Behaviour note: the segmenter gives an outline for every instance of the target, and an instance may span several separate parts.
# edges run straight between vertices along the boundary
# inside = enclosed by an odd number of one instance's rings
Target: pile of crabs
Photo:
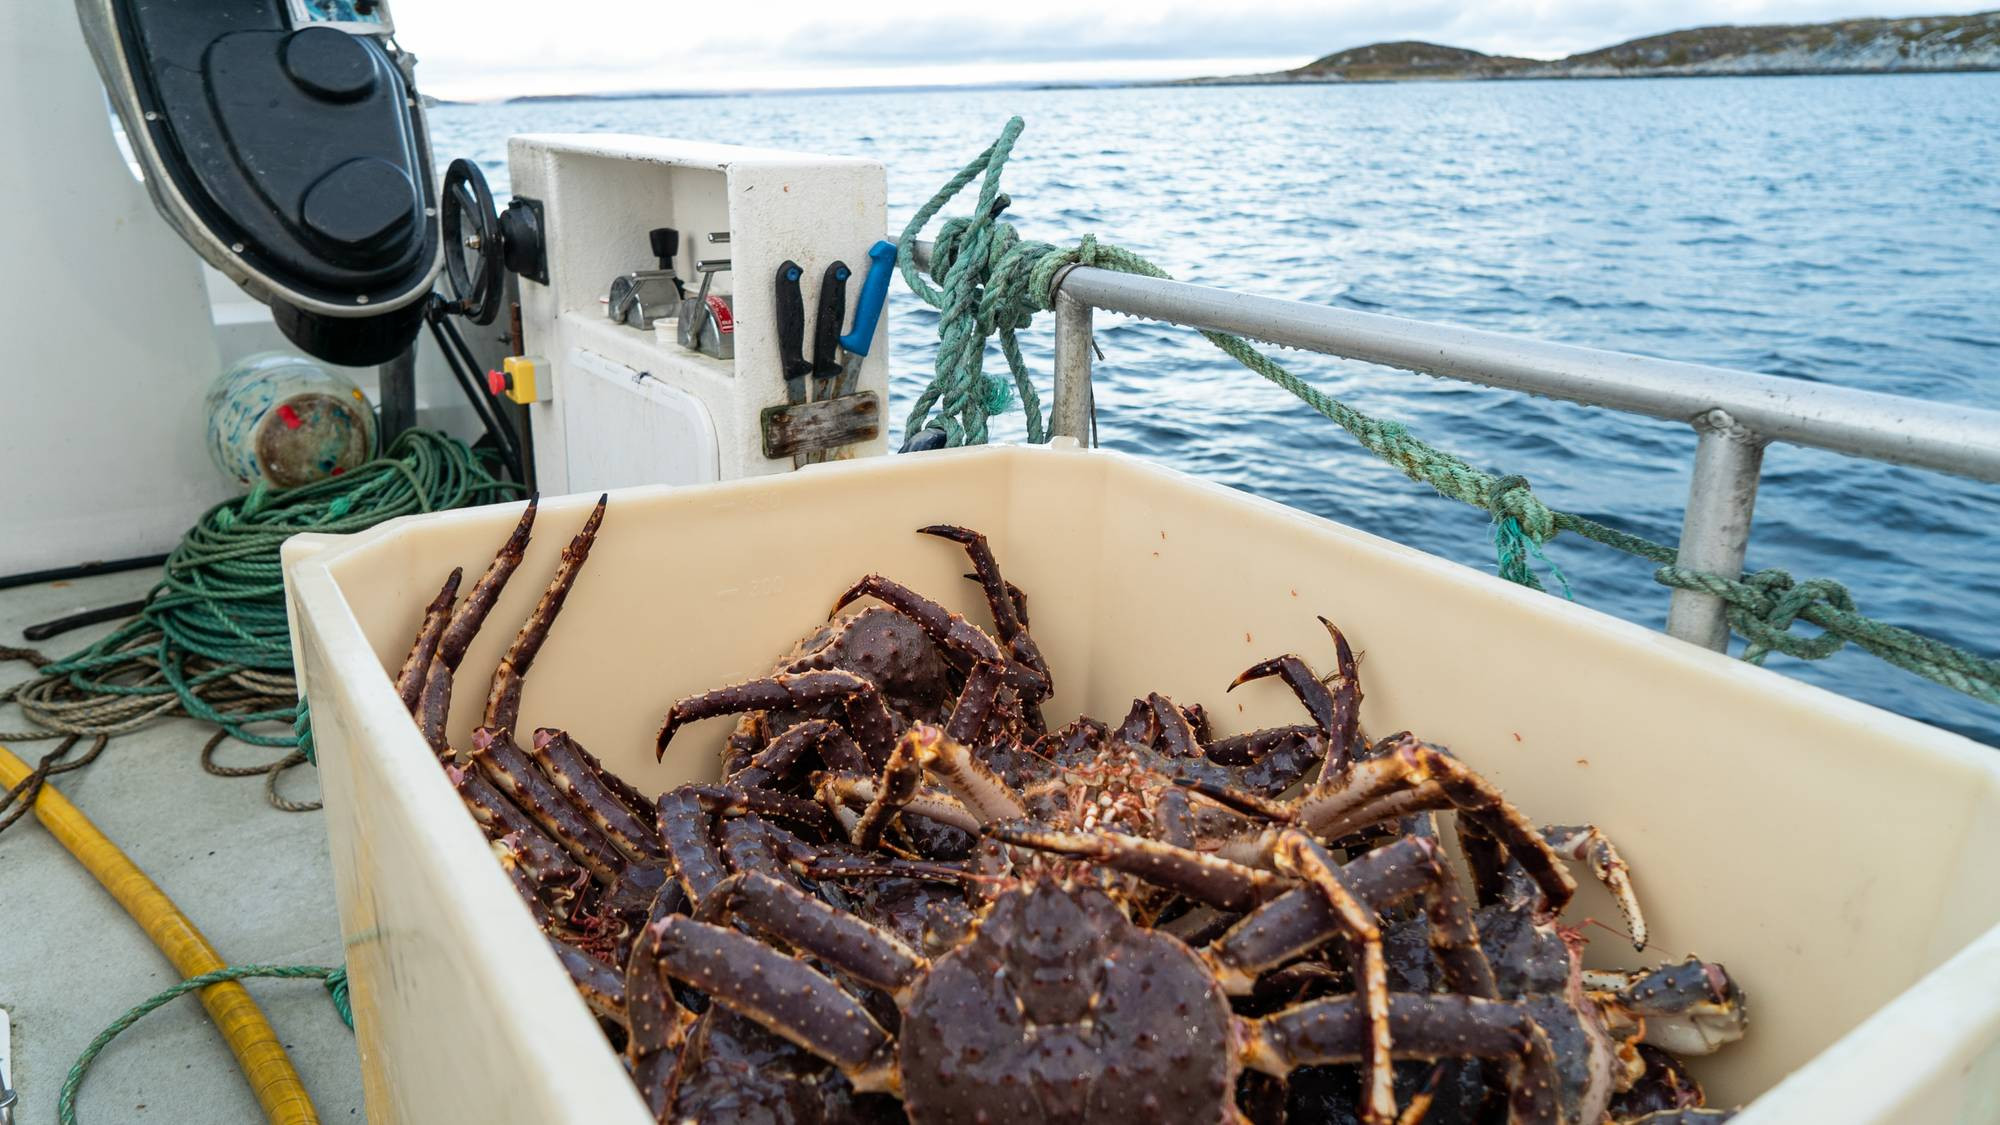
[[[454,677],[469,644],[523,556],[537,509],[533,504],[462,603],[455,571],[430,607],[396,685],[476,821],[659,1121],[1288,1121],[1585,1123],[1719,1121],[1679,1059],[1713,1051],[1744,1034],[1743,997],[1721,966],[1694,958],[1623,973],[1583,970],[1581,932],[1557,922],[1576,885],[1567,864],[1581,862],[1614,894],[1635,947],[1646,948],[1645,925],[1624,862],[1596,827],[1539,827],[1448,751],[1401,732],[1370,741],[1357,727],[1361,690],[1354,653],[1330,623],[1334,666],[1322,677],[1296,654],[1258,662],[1235,681],[1279,677],[1311,721],[1215,738],[1203,709],[1150,693],[1114,723],[1087,717],[1050,728],[1051,673],[1029,631],[1026,596],[1005,580],[983,536],[949,525],[921,528],[964,551],[991,613],[990,632],[887,577],[867,575],[766,675],[673,703],[658,736],[658,754],[693,720],[738,716],[718,751],[721,781],[645,796],[561,730],[516,731],[523,680],[587,557],[605,510],[600,500],[494,674],[482,722],[466,746],[450,746],[445,730]],[[1469,881],[1445,857],[1436,814],[1448,810]]]

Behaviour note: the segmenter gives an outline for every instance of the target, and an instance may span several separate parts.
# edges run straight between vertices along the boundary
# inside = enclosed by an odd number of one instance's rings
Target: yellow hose
[[[40,821],[112,895],[185,978],[225,968],[226,963],[192,923],[157,886],[93,824],[52,786],[44,783],[33,810]],[[241,984],[233,981],[212,985],[202,990],[199,998],[226,1040],[271,1125],[317,1125],[318,1118],[302,1083],[274,1031],[254,999]],[[12,788],[32,773],[30,766],[0,746],[0,787]]]

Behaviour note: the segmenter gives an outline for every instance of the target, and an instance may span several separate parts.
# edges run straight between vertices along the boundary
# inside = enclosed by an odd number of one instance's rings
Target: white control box
[[[545,493],[585,492],[645,483],[691,484],[791,471],[793,459],[765,457],[759,413],[787,401],[775,325],[775,279],[781,262],[799,264],[809,350],[821,276],[835,260],[851,267],[842,331],[848,331],[869,263],[867,252],[886,230],[886,175],[878,161],[623,135],[519,135],[510,141],[510,175],[515,196],[538,200],[543,206],[549,284],[520,281],[524,349],[547,359],[550,369],[531,409],[538,489]],[[699,286],[698,260],[729,259],[729,269],[714,274],[711,291],[734,302],[734,358],[716,359],[678,345],[672,318],[642,329],[609,318],[607,298],[614,277],[659,265],[650,252],[649,231],[670,226],[681,234],[674,269],[693,295]],[[879,324],[854,389],[887,397],[886,315]],[[885,432],[845,450],[848,457],[887,452]]]

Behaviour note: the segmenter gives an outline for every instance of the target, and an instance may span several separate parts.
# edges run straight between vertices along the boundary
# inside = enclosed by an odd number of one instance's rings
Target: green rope
[[[1540,562],[1570,594],[1568,581],[1541,548],[1565,531],[1658,564],[1654,579],[1665,586],[1710,594],[1725,601],[1730,627],[1749,641],[1743,659],[1759,664],[1773,651],[1808,660],[1822,659],[1851,644],[1899,667],[1989,703],[2000,704],[2000,662],[1858,613],[1846,588],[1828,578],[1797,582],[1780,569],[1730,576],[1678,567],[1676,548],[1546,505],[1522,476],[1488,473],[1415,437],[1400,423],[1372,418],[1311,386],[1238,336],[1203,330],[1201,335],[1239,363],[1290,393],[1344,429],[1366,449],[1440,494],[1491,513],[1499,575],[1534,590],[1544,588],[1533,567]],[[905,432],[941,429],[949,446],[985,443],[989,418],[1008,405],[1007,383],[983,371],[986,347],[996,334],[1024,412],[1028,442],[1048,441],[1037,396],[1016,339],[1038,311],[1053,310],[1055,279],[1067,265],[1079,264],[1162,279],[1168,275],[1143,257],[1085,235],[1074,249],[1025,240],[999,217],[1011,201],[1000,190],[1000,174],[1025,124],[1015,116],[996,141],[957,173],[917,211],[898,239],[898,268],[914,293],[939,312],[939,343],[933,378],[911,408]],[[981,182],[973,215],[944,221],[934,244],[930,272],[935,286],[917,270],[913,247],[922,229],[975,179]],[[1821,635],[1808,637],[1789,632],[1798,620],[1820,627]]]
[[[127,1011],[90,1042],[68,1073],[59,1093],[57,1111],[58,1125],[77,1125],[75,1102],[86,1072],[97,1057],[114,1039],[147,1014],[186,993],[221,983],[249,978],[317,978],[322,980],[339,1018],[351,1031],[353,1021],[345,967],[245,965],[227,967],[186,979]]]
[[[296,724],[300,720],[279,554],[282,543],[296,533],[352,534],[394,517],[479,503],[519,494],[519,486],[495,478],[466,445],[435,431],[413,430],[400,434],[382,457],[345,474],[286,491],[260,486],[205,513],[169,558],[140,615],[84,650],[42,667],[40,677],[12,688],[0,700],[12,698],[41,730],[0,735],[14,740],[125,733],[167,715],[182,714],[216,724],[241,741],[261,746],[296,747],[299,732],[260,733],[247,728],[262,723]]]

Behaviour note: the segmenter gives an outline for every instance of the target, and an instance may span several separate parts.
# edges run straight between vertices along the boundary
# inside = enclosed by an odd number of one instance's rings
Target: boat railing
[[[2000,412],[1769,375],[1538,340],[1526,337],[1269,297],[1073,264],[1055,276],[1053,434],[1091,441],[1093,328],[1096,309],[1152,319],[1449,379],[1550,397],[1689,425],[1696,432],[1692,478],[1676,560],[1679,567],[1731,575],[1743,572],[1765,444],[1777,441],[2000,483]],[[1674,589],[1666,629],[1675,637],[1725,652],[1729,636],[1725,602],[1709,593]],[[928,259],[929,245],[918,244],[919,262]]]

